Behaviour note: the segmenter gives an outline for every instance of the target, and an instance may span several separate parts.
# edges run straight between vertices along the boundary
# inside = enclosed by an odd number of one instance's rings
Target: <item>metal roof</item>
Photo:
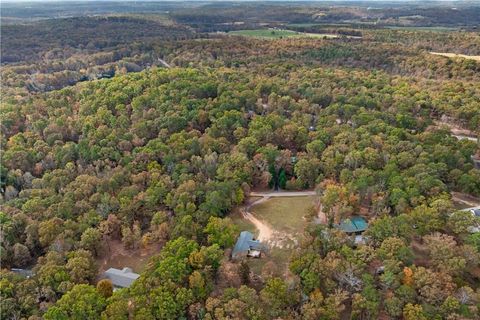
[[[349,219],[346,219],[342,220],[340,224],[339,224],[335,226],[347,233],[353,233],[365,231],[367,229],[368,225],[367,221],[362,217],[358,216],[354,216]]]
[[[140,275],[136,273],[133,272],[132,269],[126,267],[121,270],[119,269],[114,268],[110,268],[104,273],[104,277],[110,280],[115,287],[130,287],[130,286]]]
[[[234,247],[232,252],[232,256],[234,256],[240,253],[242,253],[252,249],[253,250],[262,250],[265,248],[264,247],[258,240],[254,240],[254,236],[251,232],[247,231],[242,231]]]

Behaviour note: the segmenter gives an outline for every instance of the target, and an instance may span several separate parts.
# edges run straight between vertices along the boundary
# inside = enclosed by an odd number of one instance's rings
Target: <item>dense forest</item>
[[[0,200],[0,307],[2,319],[364,319],[478,319],[480,308],[480,232],[471,229],[480,224],[480,218],[459,209],[451,194],[457,193],[474,200],[480,198],[480,171],[472,159],[480,154],[478,141],[453,137],[450,126],[480,135],[480,61],[432,55],[431,51],[480,56],[480,34],[468,31],[434,31],[334,26],[331,22],[356,16],[365,9],[338,7],[330,10],[343,18],[328,18],[324,26],[296,26],[306,32],[346,34],[353,32],[360,38],[315,38],[311,37],[264,39],[229,35],[216,25],[231,20],[238,7],[209,3],[200,9],[180,7],[169,13],[78,17],[2,24],[2,70]],[[286,272],[266,263],[261,273],[254,272],[246,261],[232,262],[231,251],[241,229],[232,219],[233,212],[246,203],[252,190],[269,190],[276,184],[287,191],[314,190],[328,221],[323,224],[308,216],[300,242],[286,259]],[[100,280],[100,261],[117,244],[131,254],[144,248],[158,246],[132,287],[114,290],[109,280]],[[263,14],[268,4],[253,5],[235,18],[258,24],[310,23],[312,13],[322,9],[299,5],[291,15],[280,5]],[[359,245],[334,225],[358,213],[369,220],[365,243]],[[444,6],[428,14],[428,24],[458,24],[459,16],[445,14]],[[389,12],[394,19],[412,12],[382,9],[382,18]],[[13,269],[29,270],[26,277]]]

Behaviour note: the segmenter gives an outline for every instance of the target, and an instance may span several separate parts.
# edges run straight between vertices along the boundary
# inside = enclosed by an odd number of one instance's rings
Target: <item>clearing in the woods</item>
[[[268,245],[269,249],[267,254],[262,259],[248,259],[251,270],[256,274],[260,274],[264,266],[270,261],[274,263],[278,268],[280,274],[287,276],[288,272],[288,259],[292,252],[297,246],[304,229],[307,224],[308,219],[313,219],[316,214],[316,197],[309,192],[304,194],[298,193],[293,196],[289,193],[274,193],[274,195],[266,193],[259,197],[253,197],[248,200],[246,206],[239,209],[230,216],[239,229],[253,232],[260,241]]]

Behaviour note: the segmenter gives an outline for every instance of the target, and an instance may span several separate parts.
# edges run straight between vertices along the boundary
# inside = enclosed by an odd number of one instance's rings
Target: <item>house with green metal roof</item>
[[[351,218],[345,219],[340,222],[340,224],[337,224],[336,227],[347,233],[360,233],[366,230],[368,226],[368,224],[366,220],[362,217],[358,216],[352,216]]]
[[[249,256],[252,257],[260,257],[262,252],[265,252],[266,246],[262,244],[259,240],[254,239],[254,235],[248,231],[242,231],[239,236],[235,245],[232,252],[232,258],[235,259]]]
[[[339,224],[335,225],[335,227],[341,230],[350,235],[354,235],[353,241],[355,245],[365,244],[366,239],[361,234],[367,229],[368,225],[367,221],[362,217],[358,216],[354,216],[347,219],[342,220]]]

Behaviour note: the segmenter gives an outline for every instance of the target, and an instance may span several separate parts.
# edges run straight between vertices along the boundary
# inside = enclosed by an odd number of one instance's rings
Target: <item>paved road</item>
[[[296,197],[311,196],[316,195],[316,191],[278,191],[274,192],[251,192],[250,195],[252,197]]]

